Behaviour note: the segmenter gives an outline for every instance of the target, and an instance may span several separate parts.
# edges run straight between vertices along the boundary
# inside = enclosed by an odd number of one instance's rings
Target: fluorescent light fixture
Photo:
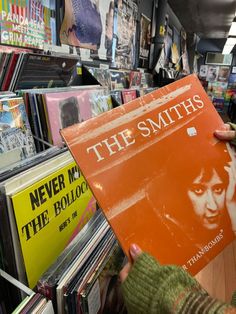
[[[225,45],[222,52],[223,55],[228,54],[230,54],[234,46]]]
[[[230,28],[229,33],[228,35],[231,36],[236,36],[236,17],[234,17],[233,21]]]
[[[228,37],[226,41],[223,49],[222,54],[230,54],[236,43],[236,37]]]
[[[236,37],[228,37],[225,44],[227,46],[234,46],[236,43]]]

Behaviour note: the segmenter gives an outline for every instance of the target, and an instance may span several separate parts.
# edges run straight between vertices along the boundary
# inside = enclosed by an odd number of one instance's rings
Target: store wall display
[[[167,0],[154,0],[153,3],[152,23],[151,32],[151,42],[149,60],[149,69],[153,70],[155,67],[157,63],[160,56],[161,51],[163,47],[165,32],[165,20],[167,12]]]
[[[100,13],[98,9],[98,2],[94,3],[90,0],[78,1],[74,0],[65,1],[65,8],[64,19],[61,26],[60,37],[62,44],[69,44],[75,46],[79,46],[90,49],[97,50],[100,44],[100,40],[102,31],[102,23]]]
[[[140,23],[140,40],[139,59],[139,66],[141,67],[145,67],[145,63],[146,65],[149,63],[147,63],[149,55],[150,46],[151,42],[151,21],[149,18],[142,14],[141,16]]]
[[[225,92],[226,92],[228,84],[227,82],[213,81],[215,82],[208,82],[208,86],[207,91],[208,95],[212,97],[223,97]]]
[[[214,106],[219,113],[223,113],[224,111],[225,98],[223,97],[213,97],[212,100],[212,102]]]
[[[231,73],[229,77],[228,84],[229,82],[229,87],[232,88],[236,89],[236,73],[234,74],[235,73]]]
[[[199,75],[200,78],[210,82],[216,82],[214,81],[227,83],[229,81],[230,73],[230,67],[226,66],[211,65],[207,65],[205,64],[200,66]]]
[[[181,50],[182,64],[183,72],[186,74],[190,74],[190,70],[188,56],[187,45],[186,41],[187,35],[185,30],[183,28],[181,31]]]
[[[212,82],[218,81],[217,80],[219,70],[219,66],[208,66],[207,74],[206,79],[207,81]]]
[[[164,43],[165,59],[165,63],[166,67],[169,67],[169,63],[172,62],[172,53],[173,35],[173,31],[171,27],[167,24],[166,27],[165,35],[164,39]],[[167,22],[168,24],[168,20],[167,18]]]
[[[101,15],[102,25],[102,30],[101,43],[96,56],[96,53],[95,56],[102,60],[106,59],[104,60],[112,61],[112,44],[113,38],[114,18],[114,11],[115,1],[105,0],[101,1],[99,1],[99,10]]]
[[[203,79],[206,79],[207,75],[208,67],[207,65],[201,65],[200,68],[199,73],[199,77]]]
[[[83,0],[69,0],[65,2],[65,9],[64,18],[61,25],[60,34],[60,39],[61,43],[92,50],[91,55],[92,58],[98,58],[102,60],[111,60],[112,54],[113,25],[114,5],[115,5],[113,0],[103,0],[99,1]]]
[[[21,152],[5,152],[0,154],[1,163],[0,172],[0,267],[23,283],[33,288],[40,275],[52,263],[92,216],[98,207],[84,178],[72,160],[59,134],[60,130],[94,117],[130,101],[139,96],[150,93],[155,89],[153,75],[147,70],[149,50],[151,44],[149,36],[153,1],[140,2],[133,0],[16,0],[0,1],[2,13],[0,20],[1,37],[0,58],[0,97],[8,97],[3,106],[0,140],[1,147],[3,140],[3,132],[5,144],[12,148],[16,143],[7,128],[10,114],[18,109],[11,110],[8,105],[19,95],[25,107],[21,111],[22,115],[29,120],[30,132],[24,124],[22,133],[31,135],[29,139],[17,137],[19,141]],[[114,298],[117,303],[116,310],[118,314],[125,312],[119,290],[118,274],[124,260],[113,256],[115,236],[109,229],[109,236],[91,250],[95,249],[90,260],[90,252],[84,251],[86,263],[82,266],[79,260],[75,272],[75,282],[62,279],[58,291],[62,311],[74,311],[72,305],[75,300],[81,300],[84,312],[92,311],[94,292],[98,301],[96,305],[100,314],[114,304],[108,302]],[[1,298],[1,304],[8,303],[12,312],[20,302],[21,296],[11,290],[7,299]],[[46,300],[37,294],[32,302],[34,306]],[[139,45],[138,23],[142,24],[141,40]],[[143,69],[136,69],[139,61],[139,53]],[[161,24],[158,32],[163,36],[163,29]],[[57,41],[56,34],[60,34],[61,42]],[[121,248],[118,255],[124,256]],[[107,285],[113,288],[106,292]],[[68,292],[64,299],[63,291]],[[98,282],[101,292],[99,297]],[[67,269],[72,265],[64,265]],[[83,195],[78,197],[81,190]],[[28,154],[31,149],[33,154]]]
[[[219,69],[218,76],[217,80],[220,82],[228,82],[229,77],[230,73],[230,67],[222,66],[220,66]]]
[[[198,75],[206,91],[217,111],[223,113],[226,109],[234,92],[235,86],[234,78],[235,74],[229,73],[233,71],[231,71],[231,67],[214,64],[214,65],[209,64],[205,64],[200,66],[199,74]],[[219,59],[218,62],[219,64]]]
[[[173,52],[172,53],[174,60],[172,60],[174,64],[178,64],[177,63],[180,62],[180,58],[179,60],[181,54],[180,37],[180,33],[174,25],[173,28],[173,44],[176,45],[176,51],[175,56]],[[176,62],[175,61],[176,59]]]
[[[129,69],[133,68],[135,64],[136,52],[137,47],[136,46],[136,35],[137,27],[136,23],[138,14],[138,10],[137,6],[133,1],[123,0],[118,0],[118,5],[117,28],[117,43],[115,53],[115,66],[119,68]]]
[[[9,45],[39,49],[43,49],[45,44],[56,44],[56,35],[55,0],[44,1],[32,0],[23,0],[15,1],[11,0],[9,1],[1,0],[0,5],[1,17],[0,21],[1,33],[1,43]]]

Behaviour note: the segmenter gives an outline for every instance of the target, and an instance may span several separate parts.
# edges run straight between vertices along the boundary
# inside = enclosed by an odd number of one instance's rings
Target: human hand
[[[224,141],[229,141],[234,139],[236,135],[236,131],[231,129],[230,125],[228,124],[224,124],[224,130],[215,130],[214,134],[216,138],[217,138]]]
[[[229,182],[228,186],[226,190],[226,207],[230,218],[233,231],[236,233],[236,198],[235,194],[236,182],[236,178],[235,167],[233,162],[230,162],[228,167],[227,165],[225,168],[225,169],[228,173],[229,177]]]
[[[125,305],[128,313],[133,314],[149,313],[150,314],[164,313],[168,314],[175,313],[183,313],[182,306],[183,304],[185,309],[185,300],[188,301],[189,294],[196,293],[196,299],[199,298],[199,294],[207,298],[208,294],[201,287],[197,281],[179,266],[169,265],[160,265],[154,257],[147,253],[143,252],[136,244],[132,244],[130,248],[130,254],[132,258],[132,261],[124,267],[120,273],[120,279],[122,283],[121,287]],[[194,313],[191,311],[184,311],[187,313]]]
[[[131,244],[129,251],[132,259],[132,262],[136,262],[134,261],[142,254],[142,250],[140,249],[138,245],[134,244]],[[123,283],[127,277],[132,267],[132,263],[128,262],[123,268],[120,273],[120,281]]]

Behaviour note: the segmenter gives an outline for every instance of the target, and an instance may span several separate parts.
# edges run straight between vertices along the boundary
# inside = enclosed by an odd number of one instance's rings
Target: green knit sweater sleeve
[[[122,290],[125,303],[129,314],[165,314],[172,313],[187,314],[206,313],[211,314],[236,313],[236,308],[234,308],[228,304],[223,303],[210,297],[206,291],[200,286],[198,282],[180,267],[174,266],[160,266],[155,259],[146,253],[142,253],[135,262],[128,276],[122,285]]]
[[[236,124],[229,122],[226,123],[229,124],[231,128],[231,129],[236,131]],[[230,141],[231,144],[235,146],[236,146],[236,135],[235,138]]]

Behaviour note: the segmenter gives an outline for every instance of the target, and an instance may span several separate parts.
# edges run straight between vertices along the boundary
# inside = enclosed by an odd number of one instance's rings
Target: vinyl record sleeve
[[[20,97],[15,98],[4,99],[0,100],[0,156],[1,168],[7,167],[12,164],[21,160],[34,156],[36,152],[33,138],[27,116],[23,99]]]
[[[235,155],[229,145],[216,139],[213,134],[216,129],[224,129],[224,124],[195,75],[190,75],[180,80],[80,124],[75,125],[60,131],[79,166],[100,206],[103,210],[121,245],[127,255],[131,243],[137,243],[143,250],[153,254],[162,264],[175,264],[180,265],[192,274],[196,274],[228,244],[234,239],[235,221],[232,214],[235,208]]]
[[[100,211],[96,211],[92,217],[84,226],[80,231],[74,238],[66,247],[51,266],[46,270],[39,280],[37,284],[37,290],[48,298],[52,300],[55,305],[57,301],[56,298],[56,287],[58,282],[61,278],[68,270],[73,262],[76,258],[80,251],[87,249],[87,246],[94,237],[99,230],[109,227],[108,226],[104,216]]]
[[[16,82],[14,90],[36,88],[59,87],[63,87],[68,86],[74,74],[78,60],[77,56],[75,57],[68,57],[48,55],[43,55],[30,53],[24,55],[24,59],[18,76]]]
[[[60,147],[63,146],[62,139],[59,132],[60,129],[65,127],[88,119],[92,117],[92,113],[89,98],[90,90],[85,89],[76,91],[71,90],[66,92],[50,93],[46,93],[45,96],[46,113],[48,120],[49,131],[52,137],[52,144]]]
[[[15,217],[16,225],[25,266],[28,284],[32,289],[36,284],[40,277],[73,238],[76,233],[80,231],[79,228],[85,212],[92,216],[95,210],[95,201],[84,179],[81,175],[74,162],[70,162],[62,166],[49,175],[42,178],[30,186],[18,192],[11,194],[12,208]],[[32,226],[38,223],[39,226],[37,230]],[[38,191],[46,190],[40,195]],[[43,255],[43,250],[48,253]],[[77,170],[77,178],[75,173]],[[21,206],[24,202],[24,207]]]
[[[0,40],[1,44],[23,47],[38,49],[43,49],[45,44],[56,44],[55,35],[56,35],[55,18],[55,0],[43,1],[27,0],[25,1],[0,1],[1,18],[0,22],[1,34]]]
[[[130,89],[128,90],[123,90],[121,91],[123,102],[124,104],[129,102],[135,99],[136,97],[137,99],[137,93],[135,89]]]
[[[39,179],[47,173],[52,173],[58,165],[66,163],[71,162],[71,157],[67,152],[47,161],[42,162],[37,165],[31,167],[23,172],[24,171],[19,172],[11,177],[10,177],[4,181],[1,181],[0,188],[0,199],[1,203],[0,220],[0,224],[1,234],[4,234],[5,244],[5,249],[8,250],[6,255],[4,255],[6,260],[5,261],[9,268],[5,269],[13,276],[23,283],[27,283],[25,275],[25,267],[23,262],[22,253],[20,247],[19,239],[16,228],[14,215],[11,202],[9,196],[10,193],[18,191],[28,186]]]

